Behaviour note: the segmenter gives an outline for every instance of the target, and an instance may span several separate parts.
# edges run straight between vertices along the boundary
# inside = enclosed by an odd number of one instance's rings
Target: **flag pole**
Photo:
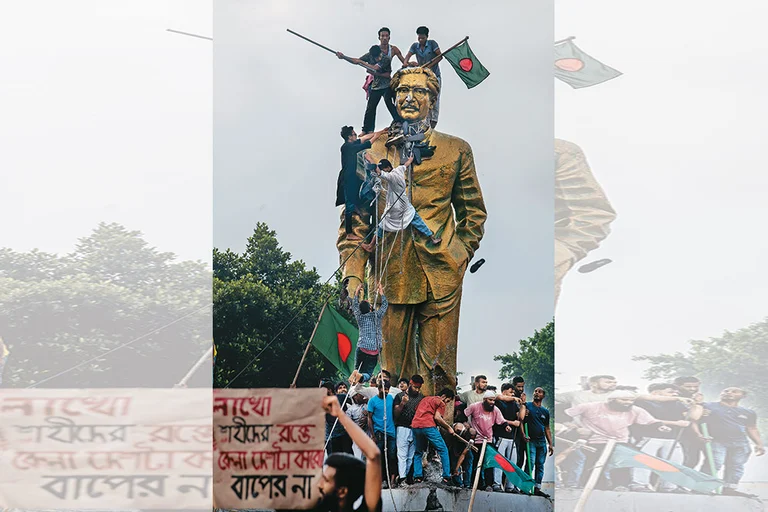
[[[469,38],[467,35],[466,37],[454,45],[443,52],[438,56],[432,59],[423,65],[418,67],[425,68],[429,68],[443,58],[444,55],[453,50],[462,44],[466,42]]]
[[[477,469],[473,485],[470,501],[468,509],[468,512],[472,512],[478,485],[479,485],[480,473],[482,469],[484,461],[484,455],[486,450],[487,440],[484,438],[481,451],[479,458]]]
[[[336,55],[338,52],[302,35],[290,29],[285,29],[290,33],[304,40]],[[355,63],[351,61],[351,58],[345,56],[342,58],[348,62],[358,65],[372,71],[376,71],[373,67],[363,64]]]
[[[316,323],[307,343],[305,350],[301,359],[294,378],[293,381],[289,387],[291,388],[295,388],[300,371],[301,368],[308,352],[312,343],[313,338],[319,325],[319,324],[328,302],[327,298],[322,307]]]
[[[614,449],[616,441],[613,439],[608,440],[604,449],[596,464],[574,509],[574,512],[583,512],[585,506],[589,496],[597,484],[600,477],[604,470],[604,467]]]
[[[200,368],[207,358],[213,354],[213,343],[211,346],[205,353],[192,367],[187,373],[174,387],[186,387],[187,382],[196,371]]]
[[[554,42],[554,43],[555,46],[572,40],[575,39],[575,36],[571,36]]]

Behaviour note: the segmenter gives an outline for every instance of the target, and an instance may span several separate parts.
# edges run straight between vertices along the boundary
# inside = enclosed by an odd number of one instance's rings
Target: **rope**
[[[316,297],[317,293],[311,295],[309,299],[298,309],[296,313],[261,351],[253,358],[249,362],[242,370],[235,375],[224,388],[227,388],[257,360],[271,344],[275,342],[288,326],[290,326],[309,303]],[[342,262],[326,281],[320,287],[327,285],[330,281],[345,264],[375,231],[368,233],[355,247],[355,248]],[[391,207],[383,213],[382,218],[389,214]],[[329,298],[334,294],[332,293],[327,296]],[[402,194],[400,194],[399,199]]]

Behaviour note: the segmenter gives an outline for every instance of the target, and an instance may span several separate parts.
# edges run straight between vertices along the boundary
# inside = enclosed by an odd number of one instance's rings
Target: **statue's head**
[[[390,86],[396,92],[395,105],[400,116],[409,123],[426,119],[438,96],[440,89],[440,85],[437,78],[431,70],[424,68],[415,67],[402,69],[393,76]]]

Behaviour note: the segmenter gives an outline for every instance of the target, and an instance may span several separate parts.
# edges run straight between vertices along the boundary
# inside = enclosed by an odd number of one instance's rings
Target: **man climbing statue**
[[[352,216],[349,236],[342,216],[337,243],[348,293],[355,290],[364,279],[385,283],[390,307],[383,321],[383,337],[387,340],[382,353],[383,366],[396,375],[421,374],[425,380],[425,392],[429,394],[444,388],[455,389],[459,315],[464,274],[482,238],[487,215],[470,145],[460,138],[435,131],[430,124],[430,112],[440,92],[440,82],[431,70],[423,68],[406,68],[397,72],[392,79],[396,107],[404,122],[402,132],[389,134],[390,140],[376,140],[368,151],[376,162],[395,157],[399,163],[404,163],[407,155],[418,154],[407,180],[407,195],[412,205],[441,242],[437,245],[426,236],[417,236],[411,229],[398,233],[385,233],[379,243],[385,244],[399,234],[401,238],[396,250],[369,253],[358,248],[359,241],[369,235],[372,225],[362,216]],[[380,222],[386,208],[386,198],[381,194],[375,210]],[[414,333],[418,326],[420,343],[414,347]],[[387,260],[375,262],[376,257]]]

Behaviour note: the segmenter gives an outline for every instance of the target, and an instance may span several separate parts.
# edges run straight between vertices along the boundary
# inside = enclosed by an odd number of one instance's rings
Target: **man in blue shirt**
[[[707,424],[709,437],[703,436],[699,425],[693,422],[692,427],[699,437],[702,443],[711,442],[712,454],[714,459],[715,473],[719,473],[720,469],[725,466],[723,478],[726,484],[723,490],[723,494],[732,495],[746,495],[735,490],[744,473],[744,467],[749,458],[751,450],[749,438],[755,443],[755,456],[761,456],[766,452],[757,426],[757,415],[753,410],[738,406],[741,400],[748,394],[742,388],[730,387],[723,390],[720,395],[720,402],[709,402],[702,404],[705,412],[701,413],[701,423]],[[702,468],[703,472],[711,474],[710,466],[705,463]],[[695,420],[699,419],[692,414],[690,419]]]
[[[369,399],[367,406],[369,430],[374,438],[381,453],[387,456],[382,458],[382,473],[393,486],[397,480],[398,470],[396,451],[397,444],[393,404],[394,400],[393,396],[389,393],[391,385],[389,380],[383,380],[379,387],[379,394]],[[385,448],[385,438],[386,440],[386,451]]]
[[[528,427],[528,434],[527,441],[532,461],[535,465],[535,485],[534,494],[539,496],[550,497],[540,489],[543,478],[544,466],[547,455],[552,456],[553,452],[552,438],[550,428],[550,414],[548,410],[542,406],[542,402],[545,395],[545,390],[540,387],[536,387],[533,393],[533,401],[527,403],[527,409],[525,418],[525,422]]]
[[[429,29],[425,26],[417,27],[417,42],[413,43],[410,48],[404,59],[406,66],[412,67],[421,66],[435,59],[434,64],[430,65],[429,69],[433,72],[441,86],[441,75],[439,65],[441,53],[439,45],[436,41],[428,39],[429,33]],[[439,91],[434,106],[430,113],[430,121],[432,128],[436,127],[438,121],[440,93]],[[417,59],[416,63],[409,60],[414,54]]]

